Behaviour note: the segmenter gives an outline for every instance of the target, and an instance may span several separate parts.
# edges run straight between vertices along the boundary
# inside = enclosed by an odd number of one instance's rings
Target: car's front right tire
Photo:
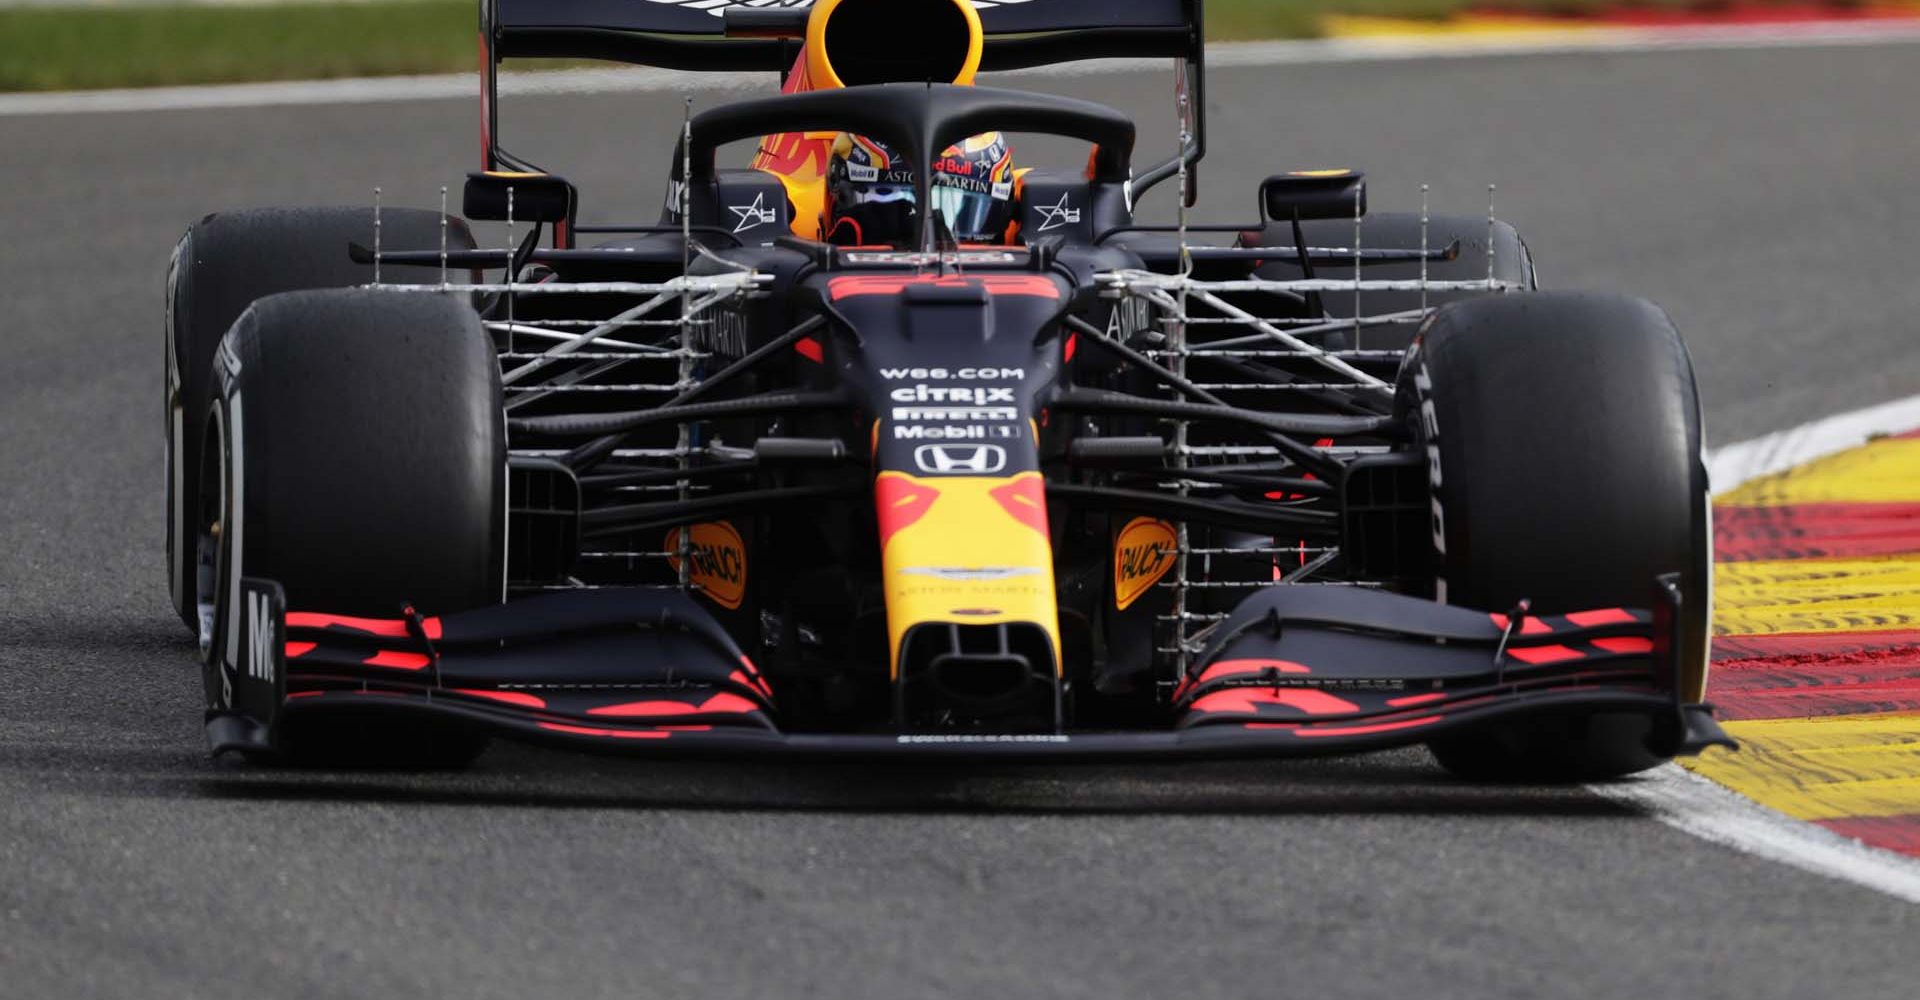
[[[375,209],[368,207],[287,207],[210,214],[192,225],[179,241],[170,260],[166,286],[165,407],[168,574],[170,594],[178,614],[191,630],[201,628],[195,598],[196,561],[189,527],[200,519],[198,480],[215,351],[235,320],[256,300],[286,291],[349,287],[372,282],[376,269],[349,258],[349,242],[375,246]],[[382,249],[425,249],[441,245],[442,215],[422,209],[387,208],[377,213]],[[389,266],[381,276],[387,282],[439,282],[439,270]],[[444,232],[450,250],[472,249],[473,240],[465,220],[448,216]],[[456,270],[448,278],[465,284],[469,273]]]

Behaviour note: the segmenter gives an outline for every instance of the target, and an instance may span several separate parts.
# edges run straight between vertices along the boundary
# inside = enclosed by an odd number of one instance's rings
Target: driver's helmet
[[[912,239],[916,212],[913,167],[882,143],[844,132],[836,138],[828,170],[828,231],[830,241],[842,245],[898,245]],[[1013,223],[1014,168],[1011,147],[997,131],[974,137],[947,149],[935,164],[931,182],[931,199],[958,243],[1005,244]]]

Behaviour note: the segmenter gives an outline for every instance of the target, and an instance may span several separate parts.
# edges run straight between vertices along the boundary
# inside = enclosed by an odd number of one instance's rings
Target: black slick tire
[[[198,518],[195,474],[199,467],[215,350],[236,318],[258,298],[293,290],[349,287],[372,282],[375,269],[349,259],[348,243],[374,246],[374,210],[354,207],[260,208],[210,215],[193,224],[178,242],[170,262],[166,292],[165,426],[167,465],[167,548],[170,597],[188,629],[203,628],[195,616],[195,569],[189,528]],[[429,249],[441,245],[441,214],[420,209],[386,208],[379,213],[383,248]],[[439,272],[387,266],[380,277],[387,282],[440,281]],[[450,250],[471,249],[474,241],[464,220],[448,217],[445,234]],[[452,275],[465,283],[466,271]]]
[[[506,449],[499,371],[492,344],[473,309],[458,296],[348,289],[284,293],[259,300],[236,320],[215,363],[199,486],[207,497],[194,535],[208,572],[200,575],[195,602],[215,620],[207,645],[226,641],[239,576],[272,579],[284,588],[289,609],[394,619],[409,605],[428,616],[494,604],[503,599]],[[450,766],[470,760],[486,742],[460,726],[412,717],[330,718],[290,721],[284,749],[295,761],[376,766]]]
[[[1401,373],[1400,402],[1427,457],[1440,600],[1459,606],[1504,613],[1526,598],[1535,614],[1652,604],[1659,575],[1679,573],[1683,598],[1680,697],[1698,702],[1704,683],[1710,613],[1710,534],[1699,408],[1690,359],[1668,316],[1650,303],[1622,296],[1584,293],[1530,293],[1476,299],[1444,307],[1425,326]],[[1465,778],[1509,781],[1581,781],[1614,778],[1657,765],[1674,739],[1660,720],[1641,715],[1571,714],[1501,724],[1437,740],[1431,746],[1442,765]]]

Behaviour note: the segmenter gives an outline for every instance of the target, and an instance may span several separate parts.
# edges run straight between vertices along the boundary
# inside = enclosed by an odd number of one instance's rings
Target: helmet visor
[[[849,204],[857,205],[876,204],[890,204],[900,202],[914,202],[916,198],[913,185],[875,184],[857,185],[844,195]]]
[[[1003,235],[992,231],[997,201],[987,192],[972,191],[953,186],[937,185],[931,191],[933,210],[942,216],[956,239],[969,242],[995,242]]]

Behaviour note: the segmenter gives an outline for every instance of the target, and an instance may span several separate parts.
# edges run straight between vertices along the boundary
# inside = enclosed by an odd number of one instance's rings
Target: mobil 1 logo
[[[893,425],[892,436],[896,441],[958,441],[962,442],[1015,441],[1023,439],[1022,428],[1016,423],[937,426],[921,424]]]

